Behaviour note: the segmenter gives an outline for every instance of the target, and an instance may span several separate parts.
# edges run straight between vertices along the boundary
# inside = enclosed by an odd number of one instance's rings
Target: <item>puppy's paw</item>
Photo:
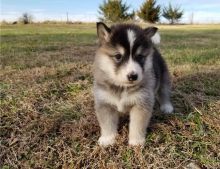
[[[167,103],[165,104],[164,104],[160,106],[160,110],[164,113],[168,114],[173,112],[174,109],[171,103]]]
[[[111,135],[107,136],[101,136],[98,141],[99,145],[102,146],[106,146],[113,145],[115,143],[115,139],[116,135]]]
[[[144,145],[145,142],[145,138],[140,138],[142,139],[129,139],[129,145],[132,146],[140,146]]]

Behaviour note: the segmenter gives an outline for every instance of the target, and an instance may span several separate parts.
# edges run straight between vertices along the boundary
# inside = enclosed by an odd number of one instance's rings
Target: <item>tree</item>
[[[113,22],[122,21],[135,18],[134,17],[134,12],[128,13],[130,6],[129,6],[125,3],[122,2],[122,0],[104,0],[103,5],[102,3],[99,7],[99,11],[98,11],[101,16],[100,19],[102,21],[109,21]]]
[[[164,7],[163,11],[162,16],[168,20],[169,20],[170,24],[173,24],[179,21],[179,20],[183,15],[183,10],[179,9],[181,8],[177,6],[173,7],[170,2],[168,7]]]
[[[150,23],[154,23],[158,21],[159,21],[160,15],[160,5],[156,5],[156,0],[146,0],[142,5],[140,8],[140,9],[137,13],[138,16],[145,21],[152,22]]]
[[[33,16],[31,14],[27,13],[23,13],[19,20],[20,20],[20,22],[24,24],[28,24],[32,22],[33,20]]]

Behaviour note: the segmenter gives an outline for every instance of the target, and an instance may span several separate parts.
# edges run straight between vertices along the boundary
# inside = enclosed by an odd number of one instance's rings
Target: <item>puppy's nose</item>
[[[129,74],[128,73],[127,77],[129,81],[136,81],[138,79],[138,75],[135,73],[133,72]]]

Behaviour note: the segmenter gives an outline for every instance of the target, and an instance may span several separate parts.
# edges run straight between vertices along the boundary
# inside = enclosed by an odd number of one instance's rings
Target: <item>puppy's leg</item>
[[[117,112],[114,109],[107,105],[98,105],[100,106],[96,106],[96,113],[101,129],[101,136],[98,141],[100,145],[105,146],[114,144],[116,135],[117,135],[117,129],[119,116]]]
[[[129,145],[143,145],[145,141],[146,127],[147,129],[152,113],[152,108],[145,108],[137,106],[135,106],[131,109],[130,113],[130,117],[129,132]]]
[[[170,78],[168,72],[164,72],[161,83],[160,84],[159,90],[158,93],[158,100],[160,104],[160,110],[165,113],[171,113],[173,112],[173,108],[172,104],[170,100],[170,95],[171,91],[170,93],[171,87]]]

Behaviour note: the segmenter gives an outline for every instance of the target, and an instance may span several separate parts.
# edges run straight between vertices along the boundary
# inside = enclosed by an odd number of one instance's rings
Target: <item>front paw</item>
[[[106,146],[113,145],[115,143],[115,139],[116,135],[110,135],[106,136],[101,136],[98,141],[99,145],[102,146]]]
[[[138,139],[134,138],[136,139],[129,139],[129,145],[132,146],[140,146],[144,145],[145,141],[145,138]]]
[[[160,108],[162,112],[168,114],[172,113],[174,109],[171,103],[168,103],[161,105]]]

